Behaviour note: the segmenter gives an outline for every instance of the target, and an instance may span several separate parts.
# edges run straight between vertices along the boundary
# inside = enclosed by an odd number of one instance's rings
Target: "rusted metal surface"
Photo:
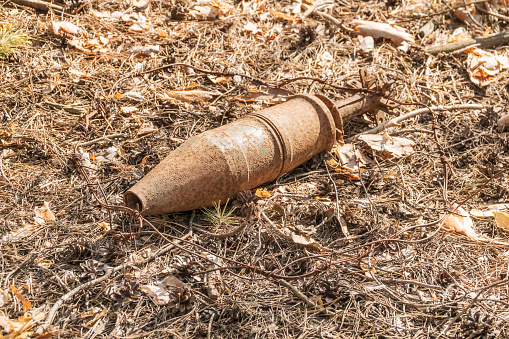
[[[321,96],[298,95],[291,98],[285,103],[270,107],[244,117],[234,122],[190,138],[168,156],[124,195],[125,204],[132,208],[138,208],[143,215],[149,215],[184,211],[208,206],[217,201],[225,202],[241,191],[251,189],[273,180],[308,160],[314,155],[331,148],[336,140],[337,125],[341,123],[341,118],[333,103]]]

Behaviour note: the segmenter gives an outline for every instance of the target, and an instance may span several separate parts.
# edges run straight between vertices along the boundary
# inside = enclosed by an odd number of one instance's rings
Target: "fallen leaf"
[[[353,144],[345,144],[341,146],[337,146],[333,148],[332,153],[338,157],[340,167],[352,171],[358,171],[360,167],[364,167],[366,163],[365,159],[355,147]]]
[[[292,17],[284,13],[279,12],[271,10],[270,12],[276,17],[284,20],[293,22],[296,21],[300,21],[303,19],[299,18]]]
[[[123,96],[136,101],[143,101],[144,99],[144,98],[140,93],[132,91],[130,91],[125,93],[124,92]]]
[[[110,17],[110,12],[106,11],[98,11],[92,8],[91,10],[92,16],[93,14],[96,18],[103,19],[101,18],[106,18]]]
[[[480,15],[476,12],[475,4],[471,4],[471,5],[455,9],[454,14],[458,19],[469,25],[475,24],[479,24],[479,23],[481,19]],[[467,4],[471,1],[460,0],[456,0],[454,4],[454,8],[455,7],[462,5]]]
[[[318,243],[313,239],[306,235],[299,235],[292,232],[291,235],[292,240],[297,244],[305,245],[306,246],[313,245],[317,245]]]
[[[72,78],[73,78],[73,82],[78,82],[82,80],[90,77],[90,75],[84,72],[74,69],[70,68],[68,71]]]
[[[509,114],[506,114],[499,119],[497,124],[499,132],[503,132],[505,130],[509,129]]]
[[[366,37],[360,36],[359,35],[358,40],[359,42],[358,47],[361,52],[368,53],[372,52],[374,49],[374,41],[373,37],[369,36],[364,36]]]
[[[481,87],[488,85],[490,83],[495,81],[497,77],[496,75],[503,69],[509,67],[509,57],[506,55],[499,55],[496,51],[492,53],[484,51],[478,48],[473,48],[465,50],[468,54],[467,61],[467,71],[472,82]]]
[[[505,212],[498,211],[494,211],[492,212],[495,217],[496,222],[498,227],[506,229],[509,229],[509,213]]]
[[[441,224],[440,227],[446,231],[464,235],[470,238],[470,239],[477,240],[479,237],[473,228],[473,222],[469,215],[463,208],[458,206],[457,204],[453,204],[451,208],[452,213],[449,214]]]
[[[185,284],[173,275],[169,275],[162,280],[157,283],[159,287],[167,289],[168,288],[181,288],[185,286]]]
[[[152,125],[154,124],[151,123],[144,123],[140,129],[136,130],[138,136],[140,136],[156,132],[158,131],[158,128]]]
[[[255,190],[255,195],[261,198],[267,197],[271,197],[274,193],[273,191],[268,191],[262,188],[259,188]]]
[[[141,291],[145,293],[152,298],[154,302],[158,305],[167,305],[170,301],[170,293],[165,289],[169,289],[180,288],[187,286],[174,276],[171,275],[166,277],[162,281],[157,282],[157,286],[153,285],[144,285],[140,286]]]
[[[244,30],[249,32],[254,35],[259,34],[257,33],[262,33],[261,29],[258,28],[257,24],[252,22],[249,22],[245,24],[243,28],[244,28]]]
[[[73,35],[78,33],[79,32],[79,28],[75,25],[69,22],[61,21],[63,22],[53,22],[52,25],[52,29],[54,34],[59,34],[60,31],[63,31],[64,33],[73,34]]]
[[[7,288],[6,290],[1,290],[0,288],[0,307],[2,307],[8,303],[9,301],[9,297]]]
[[[4,331],[9,335],[0,337],[0,338],[11,339],[25,338],[29,337],[30,333],[26,333],[29,329],[36,325],[36,321],[40,321],[45,317],[45,313],[38,313],[34,320],[30,315],[26,314],[19,316],[17,320],[10,319],[0,310],[0,326],[2,326]]]
[[[469,33],[467,33],[464,27],[460,27],[456,29],[455,29],[453,33],[448,39],[448,43],[453,42],[461,41],[469,39],[473,38],[472,37]]]
[[[17,241],[22,239],[32,234],[33,232],[37,227],[37,225],[28,224],[24,224],[24,225],[21,229],[12,231],[10,234],[7,234],[2,237],[3,242],[4,241]]]
[[[147,45],[142,47],[140,46],[133,46],[135,45],[131,46],[127,49],[128,54],[129,53],[130,53],[134,54],[139,57],[155,57],[159,51],[161,46],[157,45]]]
[[[49,202],[44,201],[43,206],[38,208],[36,207],[34,211],[35,213],[35,223],[40,225],[45,223],[47,222],[51,222],[56,220],[54,213],[50,210],[49,206]]]
[[[19,292],[15,286],[11,285],[10,287],[15,297],[21,302],[22,302],[25,312],[29,310],[31,306],[31,302],[27,301],[23,295]]]
[[[190,90],[186,91],[167,91],[162,94],[162,99],[169,101],[192,102],[200,102],[207,101],[213,98],[214,95],[218,95],[216,93],[200,90]]]
[[[109,223],[104,222],[100,222],[98,223],[103,229],[104,227],[104,230],[108,232],[109,231],[117,229],[118,226],[114,224],[113,225]]]
[[[405,138],[397,137],[388,137],[388,135],[370,134],[359,135],[359,139],[365,142],[368,146],[374,150],[382,152],[388,152],[391,156],[398,157],[406,156],[410,155],[414,153],[413,147],[415,144],[413,141]]]
[[[214,20],[219,16],[220,12],[221,11],[217,8],[206,6],[199,6],[197,5],[193,7],[193,8],[189,13],[194,19],[201,20]]]
[[[158,37],[165,38],[169,38],[169,36],[168,32],[164,30],[158,29],[157,32]]]
[[[401,27],[394,25],[387,24],[361,20],[353,20],[352,23],[355,27],[353,28],[361,35],[366,36],[370,36],[374,38],[386,38],[390,40],[394,43],[399,46],[404,42],[410,43],[414,43],[415,39],[411,34],[407,33],[405,29]]]
[[[146,8],[151,2],[151,0],[132,0],[132,2],[133,6],[141,9]]]
[[[293,95],[293,93],[287,90],[279,88],[270,88],[265,91],[250,90],[248,94],[246,95],[232,97],[231,100],[238,101],[248,102],[257,101],[270,101],[274,103],[278,103],[286,101],[286,98]]]
[[[128,106],[126,107],[121,107],[120,110],[123,114],[130,115],[135,112],[139,110],[137,107],[132,106]]]

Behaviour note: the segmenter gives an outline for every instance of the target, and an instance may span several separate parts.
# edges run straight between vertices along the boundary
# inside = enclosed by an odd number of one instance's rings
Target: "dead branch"
[[[470,39],[449,43],[444,45],[436,46],[431,46],[425,49],[425,53],[426,52],[430,54],[435,55],[442,52],[447,53],[452,52],[463,49],[470,46],[474,45],[478,46],[482,48],[490,48],[495,47],[499,45],[504,45],[509,43],[509,31],[505,31],[483,37]]]
[[[418,115],[430,112],[430,109],[436,111],[445,111],[463,109],[482,109],[485,107],[480,104],[459,104],[461,105],[439,106],[435,106],[428,108],[423,108],[412,111],[403,115],[390,120],[374,128],[363,133],[364,134],[373,134],[378,133],[388,128],[393,127],[398,127],[402,122]]]
[[[64,11],[64,7],[55,4],[43,1],[37,0],[10,0],[10,2],[20,5],[29,7],[34,8],[41,11],[49,11],[49,9],[51,9],[62,12]]]
[[[487,15],[491,15],[492,16],[500,19],[504,21],[509,22],[509,17],[497,13],[491,12],[493,11],[488,11],[481,8],[477,8],[478,11]]]

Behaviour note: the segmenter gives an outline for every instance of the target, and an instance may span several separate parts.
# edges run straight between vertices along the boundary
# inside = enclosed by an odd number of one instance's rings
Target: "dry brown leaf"
[[[268,191],[262,188],[259,188],[255,190],[255,195],[261,198],[270,197],[274,194],[274,191]]]
[[[161,95],[163,100],[171,101],[190,102],[200,102],[207,101],[213,98],[213,96],[218,94],[212,92],[200,90],[190,90],[186,91],[175,91],[165,92]]]
[[[252,22],[249,22],[245,24],[243,28],[244,28],[244,30],[249,32],[254,35],[259,34],[257,33],[262,33],[262,30],[258,28],[257,24]]]
[[[56,220],[54,213],[50,210],[49,206],[49,202],[45,201],[42,207],[37,208],[36,207],[34,211],[35,213],[35,223],[41,225],[46,223],[47,222],[51,222]]]
[[[460,27],[456,29],[455,29],[453,33],[448,39],[448,43],[452,42],[461,41],[469,39],[473,38],[472,37],[469,33],[467,33],[464,27]]]
[[[232,97],[231,100],[238,101],[248,102],[257,101],[269,101],[273,103],[278,103],[286,101],[286,98],[293,95],[293,93],[287,90],[279,88],[271,88],[263,92],[255,90],[250,90],[249,94],[245,95]]]
[[[509,213],[505,212],[498,211],[494,211],[492,212],[495,217],[496,222],[498,227],[506,229],[509,229]]]
[[[413,141],[405,138],[397,137],[389,137],[388,135],[370,134],[359,135],[359,139],[365,142],[368,146],[374,150],[382,152],[388,152],[391,156],[398,157],[406,156],[410,155],[414,153],[413,147],[415,144]]]
[[[142,9],[147,7],[151,2],[151,0],[132,0],[132,3],[134,7],[140,8]]]
[[[473,222],[469,215],[463,208],[458,206],[457,204],[453,204],[451,210],[454,213],[450,213],[441,224],[440,227],[445,230],[445,231],[464,235],[474,240],[478,240],[479,237],[473,228]]]
[[[509,58],[505,55],[499,55],[495,50],[494,54],[489,52],[484,51],[478,48],[472,48],[464,51],[469,52],[467,59],[467,71],[470,76],[470,80],[477,85],[483,87],[496,80],[498,73],[503,69],[509,67]]]
[[[291,236],[292,240],[297,244],[299,244],[307,246],[314,245],[318,245],[318,244],[315,240],[310,237],[306,235],[299,235],[293,232],[292,231]]]
[[[507,114],[503,116],[498,120],[497,126],[498,124],[498,130],[501,132],[509,129],[509,114]]]
[[[31,306],[31,302],[27,301],[23,295],[19,292],[15,286],[11,285],[10,287],[14,295],[23,305],[25,312],[29,310]]]
[[[17,241],[22,239],[32,234],[33,232],[37,227],[36,225],[29,224],[25,224],[22,228],[17,230],[13,230],[10,234],[4,235],[2,238],[3,241]]]
[[[413,36],[406,32],[404,28],[394,25],[361,20],[355,20],[351,22],[355,26],[354,29],[361,35],[366,36],[370,36],[374,38],[385,38],[389,39],[397,45],[402,45],[403,42],[414,43],[415,40]]]
[[[9,334],[2,337],[0,334],[0,338],[10,339],[14,339],[27,338],[32,335],[32,332],[26,332],[29,330],[38,322],[45,318],[46,314],[41,312],[37,314],[33,317],[27,314],[19,316],[17,320],[10,319],[0,310],[0,326],[4,328],[2,329]]]
[[[303,19],[299,18],[296,18],[288,15],[284,13],[279,12],[271,10],[270,12],[276,17],[284,20],[293,22],[296,21],[300,21]]]
[[[138,136],[140,136],[156,132],[158,131],[158,128],[152,125],[154,124],[151,123],[144,123],[140,129],[136,130]]]
[[[353,144],[344,144],[344,145],[333,148],[332,153],[338,157],[340,165],[343,168],[352,171],[358,171],[359,167],[364,167],[365,163],[366,163],[364,158],[356,148]]]
[[[479,24],[481,18],[479,14],[477,12],[474,4],[464,7],[457,8],[454,12],[454,15],[460,20],[469,25],[475,24]],[[465,0],[456,0],[454,4],[453,3],[454,7],[460,6],[465,4]],[[467,4],[472,1],[466,1]]]
[[[0,307],[2,307],[8,303],[10,299],[9,298],[8,290],[7,289],[5,290],[0,289]]]
[[[94,9],[91,9],[91,13],[97,18],[101,19],[103,18],[107,18],[111,16],[110,12],[108,11],[98,11]]]
[[[221,12],[218,8],[207,6],[201,6],[197,5],[193,7],[193,8],[189,13],[194,19],[201,20],[215,20],[221,13]]]
[[[59,34],[60,31],[62,31],[69,34],[76,34],[79,32],[79,28],[75,25],[69,22],[63,21],[61,22],[53,22],[52,25],[52,29],[54,34]]]

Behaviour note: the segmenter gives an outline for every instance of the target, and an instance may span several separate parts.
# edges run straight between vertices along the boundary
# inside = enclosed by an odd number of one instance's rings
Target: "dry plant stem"
[[[294,286],[287,282],[283,280],[277,280],[277,284],[278,283],[284,286],[288,289],[297,297],[303,301],[304,301],[307,307],[314,308],[318,306],[315,302],[311,300]]]
[[[12,187],[12,185],[9,178],[6,175],[3,168],[3,154],[0,153],[0,173],[5,181],[11,185]]]
[[[329,14],[319,11],[315,10],[309,6],[305,4],[300,5],[306,10],[306,14],[308,12],[313,13],[336,25],[338,26],[342,29],[346,31],[351,33],[355,33],[356,31],[343,25],[343,23]]]
[[[101,137],[79,144],[79,146],[83,147],[87,147],[99,142],[104,141],[110,141],[111,139],[115,139],[119,138],[126,137],[126,135],[121,133],[117,133],[119,134],[113,134]],[[68,143],[69,142],[63,142],[64,145]]]
[[[335,204],[335,211],[336,217],[341,226],[341,229],[345,237],[348,238],[349,234],[347,226],[340,222],[341,215],[340,217],[339,212],[339,199],[337,187],[335,180],[332,177],[328,168],[326,161],[324,161],[326,170],[329,177],[329,178],[333,184],[335,192],[336,201]]]
[[[490,15],[494,17],[498,18],[504,21],[509,22],[509,17],[497,13],[491,12],[493,11],[488,11],[481,8],[477,8],[478,11],[485,14]]]
[[[127,262],[118,266],[111,268],[109,268],[103,276],[87,282],[83,284],[78,286],[61,297],[53,306],[49,312],[44,323],[37,329],[36,334],[39,335],[43,334],[51,325],[54,318],[60,307],[68,300],[78,293],[88,288],[106,280],[114,273],[120,271],[124,270],[130,266],[137,265],[141,265],[150,262],[161,255],[176,247],[176,243],[171,243],[165,247],[159,250],[151,256],[141,261],[135,262]],[[189,233],[185,235],[179,240],[184,240],[190,237],[191,233]]]
[[[10,0],[10,2],[20,5],[29,7],[34,8],[38,10],[45,11],[49,11],[47,10],[52,9],[58,11],[63,12],[63,7],[55,4],[43,1],[35,0]]]
[[[431,109],[426,108],[418,109],[410,112],[403,115],[390,120],[374,128],[363,133],[364,134],[373,134],[378,133],[388,128],[392,127],[396,127],[400,126],[401,122],[405,121],[418,115],[430,112],[430,109],[436,111],[445,111],[463,109],[483,109],[485,106],[478,104],[459,104],[461,105],[441,106],[433,106],[429,108]]]
[[[489,48],[509,43],[509,31],[505,31],[483,37],[482,37],[454,42],[439,46],[432,46],[425,49],[425,53],[426,52],[433,55],[443,52],[445,53],[457,51],[473,45],[479,46],[481,48]]]
[[[469,6],[474,4],[483,3],[487,2],[487,0],[475,0],[477,1],[468,2],[464,1],[463,4],[461,4],[455,7],[449,8],[449,9],[438,12],[433,13],[426,15],[398,21],[397,23],[402,23],[411,21],[416,20],[432,17],[440,15],[449,13],[457,9]]]

